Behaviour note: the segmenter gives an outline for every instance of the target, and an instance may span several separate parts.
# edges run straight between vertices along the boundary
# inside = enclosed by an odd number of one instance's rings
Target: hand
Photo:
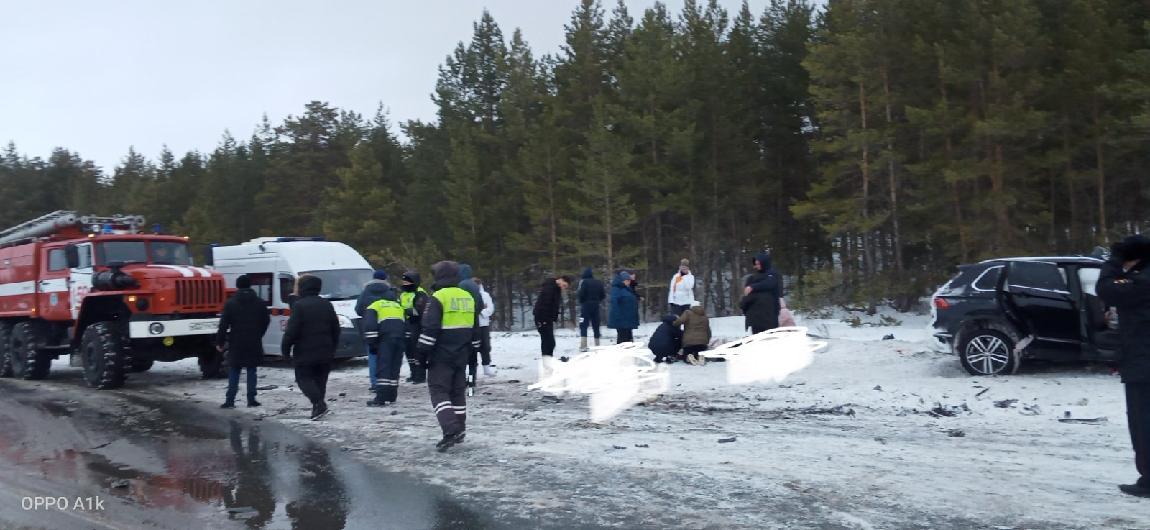
[[[744,295],[747,296],[751,295],[751,294],[753,290],[751,286],[746,286],[744,289]]]
[[[222,353],[225,351],[225,347],[220,345],[217,345],[216,348],[218,352]]]

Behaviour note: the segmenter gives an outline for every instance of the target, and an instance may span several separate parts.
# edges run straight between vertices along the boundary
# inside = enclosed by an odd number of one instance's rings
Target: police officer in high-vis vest
[[[466,368],[470,353],[480,347],[480,335],[478,325],[478,304],[472,295],[458,286],[460,279],[460,265],[452,261],[440,261],[432,267],[434,281],[433,292],[422,320],[422,331],[418,340],[418,347],[428,366],[428,384],[431,400],[439,423],[444,436],[436,446],[440,453],[464,440],[466,417]]]
[[[417,384],[426,382],[426,368],[424,363],[418,356],[417,342],[422,329],[421,322],[422,317],[425,312],[430,297],[420,285],[421,277],[417,271],[406,271],[402,277],[402,291],[400,295],[400,302],[405,314],[406,322],[406,336],[405,351],[410,371],[408,382]]]
[[[380,407],[396,401],[405,340],[405,323],[404,312],[395,289],[389,286],[382,294],[381,298],[370,304],[364,312],[363,321],[363,331],[364,339],[371,352],[377,356],[377,384],[375,397],[367,406]]]

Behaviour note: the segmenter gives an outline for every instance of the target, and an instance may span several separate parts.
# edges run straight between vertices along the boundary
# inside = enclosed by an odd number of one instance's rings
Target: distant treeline
[[[234,243],[260,235],[322,235],[347,242],[393,273],[448,258],[471,262],[499,303],[499,327],[520,326],[514,306],[529,303],[542,277],[594,267],[601,278],[623,268],[637,271],[651,312],[664,308],[666,284],[682,258],[689,258],[699,278],[698,296],[719,315],[735,312],[751,254],[769,248],[796,304],[896,302],[904,307],[944,278],[957,263],[1008,254],[1082,253],[1147,221],[1150,192],[1150,2],[1128,0],[831,0],[820,12],[804,1],[773,1],[762,14],[688,0],[679,14],[657,4],[640,14],[583,0],[565,27],[566,44],[557,56],[536,56],[518,29],[508,37],[487,12],[443,63],[433,93],[438,119],[401,123],[404,143],[382,110],[370,118],[317,101],[279,124],[261,123],[246,141],[226,134],[214,152],[177,155],[165,150],[154,161],[131,149],[110,175],[63,147],[44,158],[29,158],[10,144],[0,158],[0,223],[6,226],[56,209],[137,213],[203,243]]]

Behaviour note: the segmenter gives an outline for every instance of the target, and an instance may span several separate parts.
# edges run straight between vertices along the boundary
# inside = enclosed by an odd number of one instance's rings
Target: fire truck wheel
[[[203,379],[218,379],[226,377],[224,358],[224,354],[216,351],[213,348],[213,351],[200,355],[198,361],[201,373]]]
[[[8,365],[12,368],[13,376],[29,380],[37,380],[47,378],[53,358],[43,350],[44,339],[37,322],[25,321],[13,326],[6,351],[9,359]]]
[[[136,359],[134,358],[131,365],[130,371],[134,373],[140,373],[145,372],[151,369],[154,364],[154,360],[150,359]]]
[[[0,377],[13,377],[12,367],[7,354],[9,341],[12,329],[12,324],[8,322],[0,322]]]
[[[126,367],[131,365],[130,349],[120,329],[110,322],[99,322],[91,325],[86,329],[82,337],[81,348],[85,379],[89,386],[101,389],[114,389],[124,385]]]

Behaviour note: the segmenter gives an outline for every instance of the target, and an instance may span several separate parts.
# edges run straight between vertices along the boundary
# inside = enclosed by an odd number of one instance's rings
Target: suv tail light
[[[945,310],[950,308],[950,304],[945,298],[937,297],[933,299],[934,306],[938,309]]]

